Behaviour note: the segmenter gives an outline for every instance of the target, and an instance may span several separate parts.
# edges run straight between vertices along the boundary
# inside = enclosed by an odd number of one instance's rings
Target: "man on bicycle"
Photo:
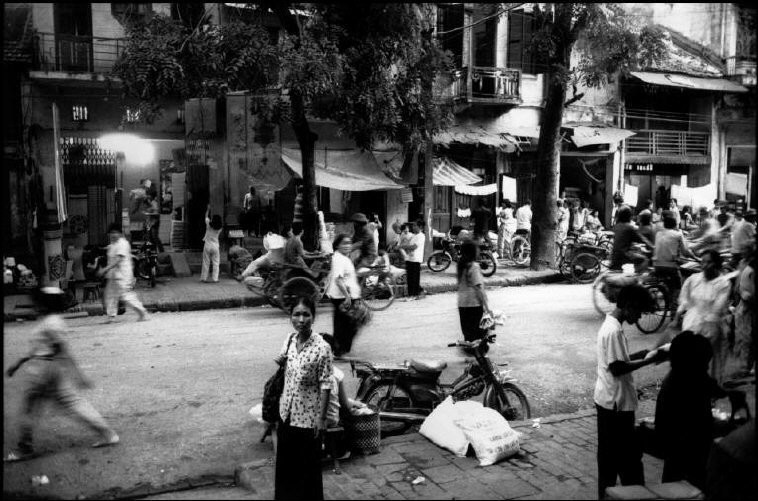
[[[676,229],[676,219],[671,211],[663,211],[663,220],[664,228],[657,232],[655,240],[655,248],[653,256],[653,263],[656,275],[664,281],[671,291],[673,298],[678,298],[678,293],[681,288],[682,281],[679,269],[679,259],[685,255],[693,259],[697,260],[696,255],[686,246],[682,233]]]
[[[516,234],[525,235],[528,241],[530,239],[532,215],[531,204],[531,200],[526,200],[522,206],[518,208],[515,215],[517,224],[516,227]]]
[[[612,270],[621,270],[624,263],[634,263],[636,267],[645,267],[641,266],[648,261],[646,256],[638,252],[634,251],[632,245],[635,243],[643,243],[653,250],[654,246],[646,237],[645,238],[631,222],[632,216],[632,211],[629,206],[623,205],[618,210],[616,214],[617,223],[613,228],[614,235],[613,248],[611,255],[611,260],[609,268]]]

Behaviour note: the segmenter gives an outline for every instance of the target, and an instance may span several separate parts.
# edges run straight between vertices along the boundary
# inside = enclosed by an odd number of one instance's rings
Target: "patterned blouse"
[[[313,332],[298,354],[297,347],[297,335],[293,337],[288,352],[285,353],[290,336],[284,342],[280,354],[287,357],[284,388],[280,401],[279,411],[281,419],[285,422],[289,419],[290,426],[304,428],[315,428],[321,412],[320,397],[321,390],[331,390],[332,384],[332,353],[330,347],[319,334]]]

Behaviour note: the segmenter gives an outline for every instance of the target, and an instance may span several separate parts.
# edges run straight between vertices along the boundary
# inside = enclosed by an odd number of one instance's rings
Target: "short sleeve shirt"
[[[612,269],[620,269],[622,264],[626,262],[626,253],[630,250],[633,243],[642,241],[638,231],[631,223],[617,223],[613,229],[614,235],[613,248],[610,267]]]
[[[608,410],[627,411],[635,411],[637,407],[637,396],[632,373],[627,373],[617,377],[612,374],[609,367],[615,361],[630,362],[628,342],[618,319],[608,314],[598,333],[597,342],[597,378],[594,391],[594,400],[596,404]]]
[[[350,294],[351,298],[355,299],[360,297],[360,287],[357,280],[357,276],[354,265],[350,259],[339,252],[335,252],[332,257],[330,277],[329,284],[325,292],[328,297],[335,299],[343,299],[345,296],[337,284],[337,279],[341,277],[347,289]]]
[[[484,280],[478,263],[474,262],[469,267],[467,271],[462,276],[458,283],[457,302],[457,307],[475,307],[482,306],[476,294],[475,290],[478,285],[484,285]]]
[[[210,219],[205,217],[206,227],[206,231],[203,240],[205,243],[219,245],[219,238],[218,240],[219,235],[222,230],[222,228],[217,229],[213,229],[210,225]]]
[[[289,344],[289,337],[285,340],[280,354],[287,357],[284,387],[280,401],[279,411],[281,419],[285,422],[289,419],[289,424],[294,427],[307,428],[315,428],[321,412],[321,390],[332,390],[332,353],[330,347],[319,334],[313,332],[298,354],[296,335]]]
[[[117,266],[108,272],[108,277],[113,279],[130,281],[134,279],[133,272],[133,268],[131,254],[131,247],[129,243],[125,238],[121,237],[116,242],[109,245],[107,252],[108,267],[115,263],[119,256],[123,257]]]
[[[532,212],[530,207],[525,205],[518,208],[516,212],[517,229],[531,230]]]
[[[411,234],[410,239],[410,245],[415,244],[416,248],[412,250],[407,251],[407,261],[417,263],[421,263],[423,259],[425,243],[425,234],[421,232],[417,234]]]
[[[671,229],[666,228],[656,232],[655,245],[655,249],[653,259],[654,266],[664,267],[677,268],[678,264],[677,260],[682,251],[685,247],[685,243],[681,232]]]

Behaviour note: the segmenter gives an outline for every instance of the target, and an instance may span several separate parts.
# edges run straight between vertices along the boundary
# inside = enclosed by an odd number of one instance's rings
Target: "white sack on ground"
[[[448,450],[460,457],[464,457],[468,449],[469,442],[461,429],[454,424],[454,420],[457,418],[455,406],[457,405],[453,403],[452,397],[448,396],[445,400],[436,407],[433,411],[424,421],[420,429],[420,434],[439,446]]]
[[[520,446],[518,433],[510,427],[506,419],[497,411],[483,406],[481,403],[473,401],[463,401],[455,404],[455,409],[458,416],[454,422],[463,432],[466,438],[472,445],[481,466],[487,466],[512,456],[518,453]]]

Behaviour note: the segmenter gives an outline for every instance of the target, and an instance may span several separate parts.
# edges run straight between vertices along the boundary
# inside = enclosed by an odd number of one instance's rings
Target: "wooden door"
[[[209,170],[208,166],[203,164],[189,163],[186,170],[186,202],[185,225],[187,230],[186,247],[192,249],[201,249],[203,245],[202,239],[205,233],[205,213],[210,200],[209,185]]]

